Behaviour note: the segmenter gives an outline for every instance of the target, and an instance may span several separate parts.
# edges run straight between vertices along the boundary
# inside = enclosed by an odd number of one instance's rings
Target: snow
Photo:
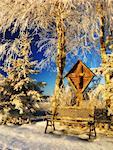
[[[46,123],[44,122],[38,122],[38,123],[30,125],[14,126],[9,126],[1,125],[0,128],[0,150],[108,150],[106,149],[111,150],[113,149],[113,138],[103,136],[105,137],[98,136],[96,140],[92,141],[93,142],[86,140],[86,136],[87,137],[85,134],[81,135],[67,135],[57,131],[53,134],[44,134],[44,131]]]

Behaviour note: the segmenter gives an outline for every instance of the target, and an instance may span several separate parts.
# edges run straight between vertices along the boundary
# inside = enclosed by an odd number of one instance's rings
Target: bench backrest
[[[89,119],[93,118],[93,112],[95,112],[91,109],[81,108],[76,108],[72,107],[68,108],[69,107],[64,107],[62,108],[58,108],[56,112],[56,116],[59,117],[63,117],[64,119],[64,117],[73,119],[77,119],[82,120]]]
[[[94,111],[94,120],[98,122],[104,121],[108,121],[109,120],[108,111],[106,108],[95,108]]]

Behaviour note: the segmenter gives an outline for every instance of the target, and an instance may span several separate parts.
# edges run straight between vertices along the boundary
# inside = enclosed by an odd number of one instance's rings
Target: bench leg
[[[95,139],[96,137],[96,131],[95,124],[96,123],[92,122],[90,123],[89,124],[90,128],[89,133],[89,138],[90,140],[92,135],[93,136],[92,134],[94,134]]]
[[[54,121],[48,120],[47,121],[45,129],[45,133],[46,135],[48,126],[51,126],[54,132],[55,130],[55,126]]]
[[[94,125],[94,133],[95,139],[97,135],[96,136],[96,131],[95,122]]]
[[[53,120],[53,129],[55,132],[55,125]]]
[[[48,123],[48,119],[46,124],[45,131],[45,135],[47,133]]]

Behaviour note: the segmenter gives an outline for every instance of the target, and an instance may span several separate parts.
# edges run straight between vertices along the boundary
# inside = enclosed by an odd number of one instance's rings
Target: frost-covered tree
[[[106,14],[105,13],[109,15],[110,29],[112,28],[113,19],[112,15],[113,5],[112,0],[99,0],[101,1],[95,0],[37,0],[22,0],[24,1],[18,0],[1,0],[0,3],[0,28],[4,30],[5,30],[11,26],[13,27],[11,32],[15,32],[15,30],[19,27],[21,31],[23,31],[27,29],[33,29],[33,27],[37,33],[37,29],[41,28],[45,30],[49,31],[49,33],[52,33],[52,37],[48,45],[49,45],[45,55],[47,59],[42,62],[46,62],[46,63],[51,61],[51,60],[55,58],[57,69],[57,75],[56,82],[55,93],[58,93],[59,87],[62,87],[63,72],[65,64],[66,54],[69,50],[73,50],[75,54],[79,54],[78,50],[80,46],[81,45],[83,52],[84,53],[85,53],[84,49],[89,51],[91,45],[94,45],[95,37],[99,36],[100,34],[100,28],[102,20],[101,15]],[[43,32],[42,37],[44,41],[48,40],[46,35],[46,37],[44,36],[45,32]],[[107,4],[104,10],[104,7],[100,10],[102,4],[106,4],[107,1]],[[96,7],[99,6],[99,9]],[[88,43],[92,42],[92,44]]]
[[[26,37],[24,35],[19,41],[19,43],[16,43],[17,47],[16,55],[17,57],[16,59],[12,58],[10,58],[10,66],[3,66],[3,70],[7,73],[7,77],[4,78],[1,75],[0,86],[0,107],[2,114],[6,115],[7,116],[12,116],[14,113],[17,118],[19,117],[17,116],[28,116],[37,111],[39,107],[38,105],[38,101],[40,101],[41,95],[41,87],[42,87],[46,84],[42,82],[38,83],[37,83],[29,76],[32,74],[37,74],[39,73],[35,68],[37,62],[33,61],[30,60],[30,54],[29,45],[30,45],[27,41]]]
[[[95,16],[99,19],[100,27],[100,32],[99,37],[100,35],[100,44],[101,52],[102,62],[107,61],[105,60],[106,58],[106,53],[107,45],[110,41],[110,37],[113,36],[112,32],[113,30],[113,26],[112,28],[113,22],[113,0],[104,0],[98,1],[96,0],[95,3],[96,9]]]
[[[104,80],[107,82],[99,84],[90,94],[92,95],[92,99],[98,99],[99,102],[101,100],[104,105],[105,106],[109,107],[113,114],[113,54],[109,54],[111,55],[107,55],[106,58],[106,62],[103,63],[100,67],[95,70],[95,73],[98,77],[100,74],[103,78],[105,75],[106,79]]]

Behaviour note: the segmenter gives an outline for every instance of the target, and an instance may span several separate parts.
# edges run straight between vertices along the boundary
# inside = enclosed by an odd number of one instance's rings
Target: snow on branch
[[[88,43],[93,43],[93,48],[99,38],[100,34],[101,16],[104,15],[109,25],[109,31],[112,31],[113,23],[113,0],[99,0],[101,1],[95,0],[1,0],[0,3],[0,30],[4,32],[13,25],[13,27],[11,31],[12,33],[16,32],[19,27],[20,31],[21,35],[26,29],[29,30],[33,29],[38,32],[37,30],[42,29],[46,32],[48,31],[53,34],[51,38],[49,38],[49,40],[45,38],[46,33],[41,35],[40,41],[41,41],[38,46],[39,48],[40,43],[42,43],[39,49],[39,51],[46,49],[44,56],[47,56],[47,62],[49,62],[50,58],[52,58],[55,56],[56,50],[57,33],[56,30],[56,21],[58,17],[62,18],[63,20],[64,25],[65,29],[65,44],[66,52],[70,51],[71,50],[75,50],[75,55],[77,50],[78,51],[77,47],[82,47],[83,51],[87,51],[86,50],[90,51],[92,44],[88,47]],[[3,56],[7,50],[3,50],[1,54],[1,58]],[[46,40],[48,41],[45,45],[45,43],[43,44],[44,40],[46,42]],[[6,48],[8,46],[2,45],[4,46],[1,46]],[[97,34],[96,39],[94,35],[94,34]],[[12,49],[12,53],[14,53],[13,51]],[[55,57],[54,59],[51,60],[55,60]],[[9,44],[8,42],[7,45]]]

